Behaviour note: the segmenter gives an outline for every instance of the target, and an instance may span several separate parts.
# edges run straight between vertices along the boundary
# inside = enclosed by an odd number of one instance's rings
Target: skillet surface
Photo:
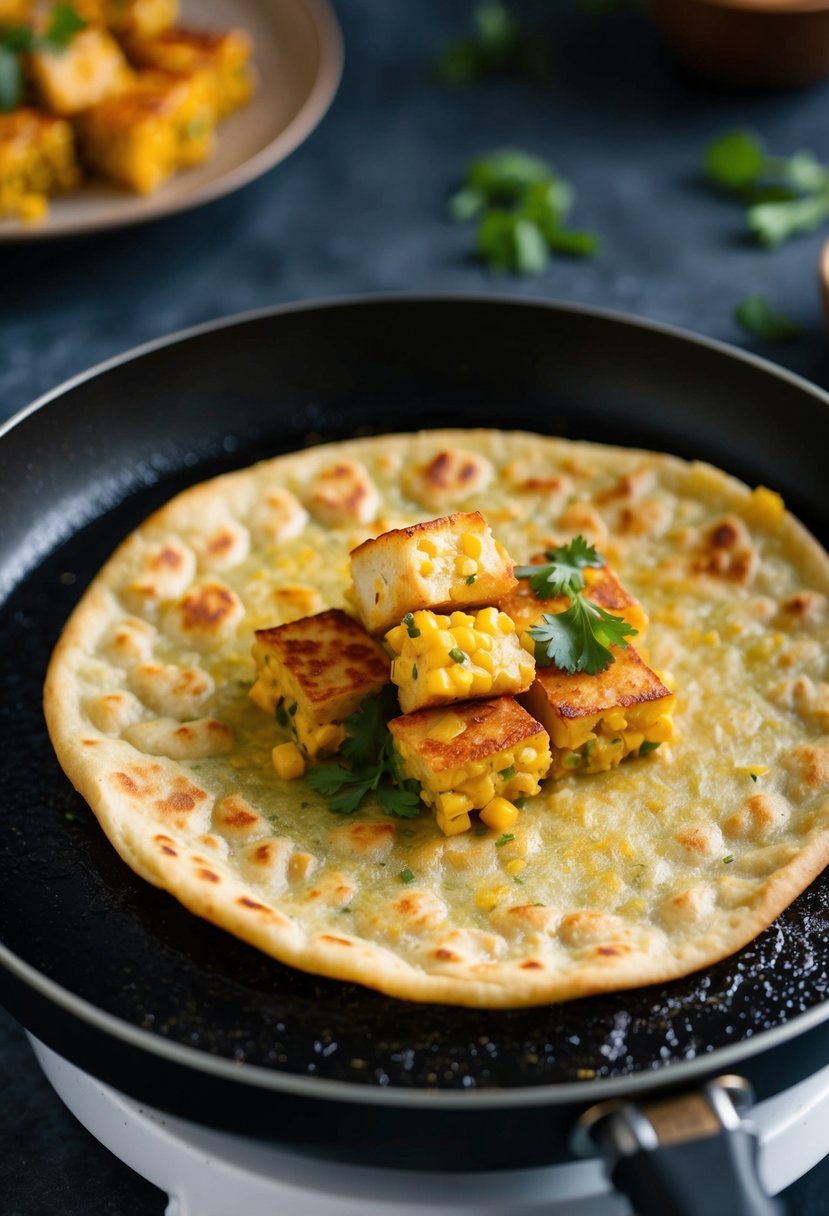
[[[226,1060],[268,1069],[276,1080],[289,1074],[357,1083],[363,1089],[547,1087],[565,1082],[628,1077],[688,1061],[793,1021],[816,1026],[829,982],[829,885],[824,874],[759,938],[729,960],[672,984],[543,1008],[497,1013],[410,1004],[286,968],[187,913],[170,897],[136,878],[117,856],[54,760],[41,715],[40,694],[47,658],[68,613],[113,546],[150,511],[187,484],[318,437],[449,424],[500,425],[650,447],[711,460],[739,476],[773,485],[825,543],[829,542],[829,505],[821,492],[829,417],[826,394],[766,364],[670,331],[599,313],[550,306],[445,298],[374,300],[268,313],[184,337],[71,384],[0,439],[0,479],[8,505],[0,539],[0,586],[10,593],[0,613],[0,718],[4,732],[0,760],[0,934],[12,956],[96,1008],[150,1034],[144,1042],[180,1045]],[[27,1022],[26,984],[0,973],[0,997]]]

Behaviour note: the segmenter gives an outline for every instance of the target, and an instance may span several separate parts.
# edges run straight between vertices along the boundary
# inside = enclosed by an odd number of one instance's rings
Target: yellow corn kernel
[[[521,873],[526,867],[526,861],[519,858],[515,858],[507,863],[504,868],[506,873],[513,877]]]
[[[495,792],[493,779],[488,775],[475,780],[464,783],[462,792],[471,799],[474,806],[487,806],[494,797]]]
[[[666,715],[658,717],[657,721],[647,728],[647,737],[649,741],[658,742],[670,742],[674,736],[674,726],[670,717]]]
[[[535,764],[538,759],[538,753],[536,749],[531,747],[525,747],[518,754],[517,758],[518,762],[523,768],[527,768]]]
[[[438,553],[438,549],[436,543],[429,538],[422,538],[418,544],[418,550],[430,557],[436,557]]]
[[[465,731],[465,723],[455,714],[449,713],[441,717],[438,721],[427,733],[429,738],[447,743]]]
[[[626,752],[632,752],[637,751],[641,746],[644,741],[645,737],[643,733],[635,731],[624,731],[623,736]]]
[[[272,748],[272,762],[278,776],[284,780],[291,780],[302,776],[305,772],[305,761],[297,745],[293,742],[287,742]]]
[[[519,815],[518,809],[509,801],[501,797],[495,797],[480,812],[480,819],[491,829],[503,832],[510,828],[516,821]]]
[[[455,646],[470,655],[477,649],[477,645],[474,631],[468,627],[458,626],[453,629],[455,641]]]
[[[703,633],[701,640],[708,645],[718,645],[721,640],[719,632],[714,628]]]
[[[479,649],[471,653],[471,661],[473,665],[482,669],[491,675],[494,671],[494,661],[489,652]]]
[[[491,912],[502,900],[510,895],[510,888],[504,885],[499,885],[498,887],[481,889],[476,895],[475,900],[476,905],[482,912]]]
[[[427,610],[419,610],[414,615],[413,620],[414,624],[421,632],[421,634],[431,634],[441,629],[445,619]]]
[[[429,695],[436,696],[447,696],[452,694],[454,690],[453,682],[448,670],[446,667],[430,669],[426,675],[426,689]]]
[[[478,565],[476,561],[470,557],[466,556],[458,556],[455,560],[455,572],[462,577],[469,577],[477,573]]]
[[[455,692],[465,696],[470,692],[474,678],[473,673],[466,665],[456,664],[449,672]]]
[[[435,803],[437,812],[448,820],[467,814],[472,808],[472,800],[465,795],[454,791],[448,791],[437,796]]]
[[[421,577],[427,577],[433,574],[434,570],[434,564],[432,560],[428,558],[424,558],[421,562],[419,568],[419,573]]]
[[[466,533],[461,536],[461,548],[464,554],[474,559],[479,559],[482,554],[482,542],[479,536],[470,533]]]
[[[471,826],[471,821],[468,814],[463,814],[449,820],[438,811],[436,816],[437,824],[446,836],[454,836],[470,830]]]
[[[494,634],[499,631],[499,625],[498,620],[500,615],[498,609],[494,607],[487,607],[479,611],[476,618],[475,625],[476,629],[481,631],[486,634]]]
[[[776,525],[782,518],[785,512],[785,506],[782,497],[777,493],[763,486],[758,486],[752,493],[751,498],[744,513],[749,522],[754,522],[768,526]]]
[[[454,610],[449,617],[449,623],[452,629],[467,627],[472,627],[474,624],[474,618],[460,610]]]
[[[428,644],[428,650],[441,649],[447,652],[452,649],[455,645],[454,635],[450,629],[440,628],[434,635],[430,636]]]
[[[620,710],[613,710],[604,715],[604,724],[605,730],[615,733],[621,733],[627,726],[627,719],[624,713]]]
[[[499,612],[497,617],[498,627],[501,633],[507,635],[513,634],[516,629],[515,623],[509,615],[503,612]]]
[[[491,675],[486,671],[477,670],[472,672],[472,682],[470,688],[470,694],[474,697],[486,696],[492,689],[493,680]]]
[[[526,795],[530,796],[536,794],[539,789],[538,779],[530,773],[524,772],[519,772],[515,777],[510,780],[510,790],[518,795]]]
[[[493,649],[493,640],[492,636],[482,631],[476,629],[474,632],[477,647],[481,650],[488,652]]]
[[[388,645],[396,654],[400,654],[408,637],[408,632],[405,626],[399,625],[392,628],[385,636],[385,640]]]
[[[256,706],[266,712],[272,714],[275,712],[277,696],[276,691],[271,683],[266,681],[259,677],[250,690],[249,696]]]

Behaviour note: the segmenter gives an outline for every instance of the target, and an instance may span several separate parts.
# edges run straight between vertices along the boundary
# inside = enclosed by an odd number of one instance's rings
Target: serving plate
[[[335,15],[326,0],[183,0],[181,24],[226,29],[237,27],[247,30],[253,39],[253,61],[258,77],[258,88],[250,104],[223,122],[218,128],[216,152],[206,163],[176,174],[155,193],[148,196],[135,195],[105,182],[89,178],[77,192],[50,201],[49,214],[42,223],[26,225],[16,220],[0,220],[0,243],[43,240],[132,225],[191,209],[239,189],[274,167],[307,138],[329,107],[339,83],[343,57],[342,38]]]
[[[112,361],[48,394],[0,433],[0,482],[9,489],[0,546],[0,625],[6,643],[0,655],[0,783],[0,999],[38,1038],[95,1076],[160,1109],[349,1160],[436,1169],[508,1169],[569,1159],[568,1129],[591,1103],[611,1098],[641,1100],[739,1070],[763,1098],[813,1072],[829,1060],[829,885],[824,874],[751,944],[708,969],[668,984],[525,1010],[491,1011],[419,1005],[289,969],[190,914],[167,894],[141,881],[121,862],[53,757],[38,705],[43,672],[62,623],[106,555],[140,520],[179,489],[215,473],[324,438],[444,425],[503,426],[651,448],[709,460],[744,479],[775,486],[823,542],[829,542],[829,506],[824,491],[829,395],[769,363],[686,333],[595,310],[503,300],[445,297],[367,298],[277,309],[198,328]]]

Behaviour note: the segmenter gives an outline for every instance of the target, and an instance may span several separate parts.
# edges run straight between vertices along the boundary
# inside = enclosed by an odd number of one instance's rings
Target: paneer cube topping
[[[80,169],[76,157],[73,132],[68,121],[31,108],[22,108],[10,114],[0,114],[0,216],[17,216],[26,221],[37,221],[45,215],[48,197],[73,189],[80,179]]]
[[[482,514],[475,512],[455,514],[382,534],[365,542],[351,552],[351,562],[356,604],[363,624],[373,634],[387,631],[407,614],[424,609],[441,610],[491,605],[516,587],[512,560],[494,538]]]
[[[553,666],[537,669],[535,681],[523,700],[527,707],[547,729],[552,743],[552,777],[576,771],[590,773],[608,770],[628,756],[652,750],[673,738],[672,716],[675,696],[632,646],[624,649],[614,648],[614,662],[604,670],[592,675],[585,672],[568,674]]]
[[[333,609],[270,629],[257,630],[253,653],[256,666],[256,680],[250,692],[251,698],[260,709],[276,715],[281,724],[291,730],[300,749],[308,758],[337,751],[346,736],[342,721],[355,711],[365,697],[378,692],[389,680],[389,662],[381,647],[354,621],[340,610]]]
[[[398,688],[401,709],[407,714],[419,709],[475,698],[522,692],[530,687],[535,674],[535,661],[520,644],[512,618],[492,606],[471,614],[458,610],[447,617],[425,609],[407,615],[401,623],[387,633],[385,640],[395,656],[391,670],[391,679]]]
[[[421,783],[421,799],[435,810],[438,826],[450,836],[470,829],[470,813],[476,809],[486,813],[481,816],[490,826],[513,822],[509,810],[510,800],[537,794],[551,761],[548,735],[541,725],[509,695],[492,699],[466,702],[447,709],[428,709],[394,718],[388,725],[405,775]]]
[[[38,49],[30,55],[28,65],[33,84],[39,99],[52,113],[62,116],[75,115],[115,95],[128,86],[133,76],[125,56],[115,39],[105,30],[90,26],[76,35],[66,47],[60,50]]]
[[[216,119],[223,119],[246,103],[252,95],[254,84],[253,70],[249,62],[252,49],[250,37],[242,30],[218,31],[179,27],[163,28],[152,36],[135,38],[129,41],[128,48],[132,60],[139,65],[176,73],[204,72],[209,78],[211,105]]]

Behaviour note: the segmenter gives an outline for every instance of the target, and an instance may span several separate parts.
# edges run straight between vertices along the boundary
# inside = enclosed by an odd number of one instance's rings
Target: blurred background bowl
[[[693,71],[731,86],[754,88],[788,88],[811,84],[829,75],[829,0],[649,0],[650,8],[659,27],[679,59]]]

